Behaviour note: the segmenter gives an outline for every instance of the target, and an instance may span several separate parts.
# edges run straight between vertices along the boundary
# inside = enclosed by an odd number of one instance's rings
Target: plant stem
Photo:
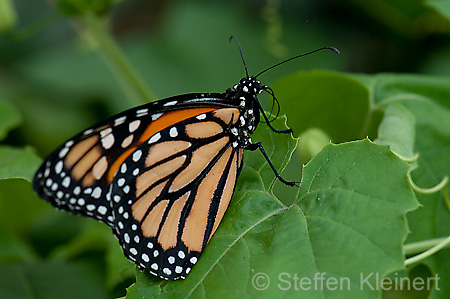
[[[155,98],[138,73],[133,67],[127,58],[122,52],[117,44],[104,29],[97,16],[91,12],[86,12],[84,15],[84,21],[93,36],[100,47],[101,52],[105,57],[108,63],[118,77],[119,81],[126,84],[130,89],[136,93],[141,100],[137,103],[131,103],[132,105],[145,103]]]
[[[404,249],[405,255],[413,254],[418,252],[422,252],[416,256],[409,258],[405,260],[405,265],[409,265],[416,262],[424,259],[430,256],[438,251],[443,248],[450,245],[450,236],[448,237],[440,238],[413,243],[404,245]]]

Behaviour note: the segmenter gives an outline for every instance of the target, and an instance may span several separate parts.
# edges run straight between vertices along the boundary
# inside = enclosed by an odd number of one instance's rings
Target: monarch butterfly
[[[175,96],[127,110],[91,127],[65,142],[46,159],[36,173],[33,182],[33,187],[36,193],[56,208],[100,220],[111,227],[127,258],[154,275],[167,280],[184,279],[189,273],[219,225],[230,202],[243,162],[243,149],[260,150],[278,179],[291,186],[296,183],[286,181],[279,175],[267,156],[261,143],[252,143],[249,134],[253,133],[260,121],[260,113],[269,127],[276,133],[291,133],[292,129],[278,130],[272,127],[257,98],[260,93],[266,91],[273,96],[271,88],[263,85],[256,78],[269,69],[295,58],[315,52],[324,48],[286,60],[250,77],[239,45],[247,76],[226,93],[198,93]],[[333,47],[325,47],[337,51]]]

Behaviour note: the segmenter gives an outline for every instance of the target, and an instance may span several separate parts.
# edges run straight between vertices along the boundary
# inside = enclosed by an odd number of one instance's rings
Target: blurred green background
[[[322,52],[288,63],[261,76],[262,83],[269,85],[283,76],[301,70],[324,69],[355,73],[409,73],[450,75],[450,22],[434,10],[435,1],[407,0],[344,0],[340,1],[322,0],[313,1],[273,0],[170,1],[156,0],[91,1],[86,0],[46,1],[15,0],[0,2],[0,103],[7,102],[17,117],[1,144],[16,147],[32,146],[42,158],[72,135],[109,116],[146,101],[191,92],[223,92],[245,75],[237,45],[227,40],[233,34],[240,42],[251,75],[286,58],[324,46],[336,46],[341,52],[340,56]],[[86,294],[77,294],[77,298],[86,295],[97,298],[125,295],[125,287],[133,283],[133,267],[122,257],[119,246],[107,246],[108,242],[115,242],[108,229],[100,224],[61,213],[54,213],[52,208],[32,193],[30,183],[23,180],[0,180],[0,207],[3,216],[0,221],[0,289],[25,273],[39,272],[51,281],[53,268],[79,278],[73,285],[60,288],[87,289]],[[101,21],[108,28],[155,98],[144,100],[122,81],[106,55],[101,51],[84,18],[79,16],[73,7],[90,4],[101,14]],[[44,272],[18,263],[34,261],[34,265],[44,260],[52,260]],[[280,112],[291,118],[297,117],[285,103]],[[103,247],[91,240],[105,240]]]

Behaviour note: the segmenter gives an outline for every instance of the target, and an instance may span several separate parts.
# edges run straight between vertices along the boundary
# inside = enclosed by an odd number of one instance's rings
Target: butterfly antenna
[[[264,90],[271,96],[273,101],[271,110],[269,115],[271,116],[275,115],[273,113],[275,106],[277,106],[277,112],[274,118],[271,120],[269,121],[271,122],[278,118],[280,111],[280,105],[278,100],[275,96],[275,95],[273,91],[270,87],[266,87]]]
[[[331,50],[339,54],[340,54],[340,52],[337,48],[333,47],[323,47],[313,51],[299,55],[293,57],[280,62],[272,66],[265,69],[257,74],[254,78],[258,78],[257,77],[271,69],[290,61],[301,57],[309,55],[322,50],[327,50],[325,49]],[[242,51],[241,54],[242,56]]]
[[[233,35],[230,38],[230,43],[233,40],[237,43],[242,60],[245,70],[245,72],[248,79],[249,77],[249,75],[247,67],[243,54],[241,46],[237,38]]]

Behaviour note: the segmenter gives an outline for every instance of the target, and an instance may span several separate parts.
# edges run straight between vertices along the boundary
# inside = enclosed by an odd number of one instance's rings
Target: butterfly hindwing
[[[111,193],[114,220],[114,230],[127,257],[152,273],[166,279],[184,278],[196,262],[221,220],[229,204],[242,163],[243,149],[232,146],[232,138],[228,131],[230,125],[238,120],[239,110],[232,108],[221,108],[192,117],[161,130],[139,146],[123,163],[112,182]]]

